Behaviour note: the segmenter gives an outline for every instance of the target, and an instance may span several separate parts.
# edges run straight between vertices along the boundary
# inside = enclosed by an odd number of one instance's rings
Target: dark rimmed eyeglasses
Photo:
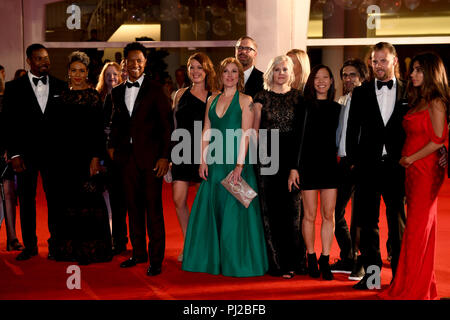
[[[358,76],[357,73],[353,73],[353,72],[351,73],[344,73],[342,74],[342,78],[344,79],[348,77],[352,78],[356,78]]]
[[[241,46],[236,46],[236,49],[239,51],[246,51],[248,52],[252,51],[256,51],[255,49],[251,47]]]

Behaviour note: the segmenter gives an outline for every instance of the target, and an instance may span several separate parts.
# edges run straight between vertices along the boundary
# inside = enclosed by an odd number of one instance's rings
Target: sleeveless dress
[[[205,114],[206,104],[191,93],[191,88],[188,88],[181,97],[175,110],[174,111],[175,129],[186,129],[189,133],[191,137],[191,159],[190,163],[186,163],[172,164],[172,173],[173,181],[180,180],[180,181],[197,182],[201,182],[202,180],[199,175],[198,171],[199,167],[199,159],[195,159],[195,151],[194,146],[195,144],[193,140],[195,138],[194,131],[194,122],[199,121],[203,124]],[[207,99],[208,99],[212,92],[208,92]],[[182,157],[183,153],[181,152],[180,156]]]
[[[406,169],[406,178],[405,182],[406,192],[407,214],[406,227],[404,233],[397,271],[392,285],[378,296],[382,299],[415,300],[432,300],[437,299],[436,279],[434,269],[434,263],[436,236],[437,208],[437,196],[445,176],[445,169],[439,165],[440,152],[436,151],[426,157],[416,161]],[[405,115],[403,122],[407,137],[402,152],[402,156],[409,156],[421,149],[430,141],[439,144],[445,143],[448,135],[448,130],[446,125],[442,137],[436,136],[430,119],[429,110],[424,110]]]
[[[186,235],[182,267],[184,271],[199,272],[204,272],[217,275],[222,274],[226,276],[247,277],[264,275],[268,268],[267,256],[258,197],[254,198],[247,209],[221,185],[221,181],[235,168],[239,147],[240,137],[238,136],[230,143],[226,143],[226,129],[241,129],[242,113],[239,102],[239,93],[237,90],[225,114],[221,118],[217,116],[216,107],[219,96],[215,98],[211,105],[208,115],[211,123],[211,128],[221,133],[224,143],[213,148],[212,144],[216,141],[217,137],[211,142],[207,159],[216,158],[216,163],[209,164],[207,180],[201,183],[192,208]],[[240,176],[258,193],[253,166],[246,162]],[[227,156],[233,155],[232,163],[226,164]],[[222,165],[218,159],[219,147],[222,152]]]

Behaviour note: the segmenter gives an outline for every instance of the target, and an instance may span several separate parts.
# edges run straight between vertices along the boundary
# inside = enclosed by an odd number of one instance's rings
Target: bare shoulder
[[[251,96],[245,94],[240,92],[239,95],[239,99],[241,102],[242,103],[247,105],[251,103],[252,101],[253,103],[253,100]]]
[[[444,103],[441,99],[437,98],[438,99],[433,99],[430,104],[430,109],[432,113],[445,113],[446,111],[446,107]]]
[[[209,98],[207,100],[207,105],[208,107],[220,93],[221,92],[213,92]]]
[[[181,97],[186,91],[187,89],[188,91],[189,87],[184,87],[186,88],[181,88],[176,91],[175,96],[175,100],[177,100],[181,98]]]

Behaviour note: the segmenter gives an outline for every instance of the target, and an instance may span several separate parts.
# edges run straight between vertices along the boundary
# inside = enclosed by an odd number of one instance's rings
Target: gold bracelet
[[[244,164],[236,164],[236,168],[237,167],[243,168],[244,166]]]

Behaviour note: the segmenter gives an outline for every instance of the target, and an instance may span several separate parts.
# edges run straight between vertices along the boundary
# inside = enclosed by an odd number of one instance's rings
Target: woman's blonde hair
[[[227,58],[226,58],[221,62],[219,66],[219,70],[216,78],[217,80],[217,89],[222,91],[224,84],[223,86],[222,76],[225,69],[227,65],[233,63],[238,67],[239,75],[239,80],[237,85],[237,89],[240,93],[244,91],[244,73],[242,64],[235,58],[233,57],[229,57]]]
[[[118,79],[119,79],[118,83],[122,83],[121,72],[121,68],[119,64],[115,62],[109,62],[104,65],[104,66],[99,76],[99,79],[96,88],[103,100],[106,96],[107,94],[107,88],[105,82],[105,73],[107,68],[111,66],[115,68],[117,70],[118,74]]]
[[[264,81],[264,89],[267,90],[272,90],[273,86],[273,76],[274,70],[276,66],[283,62],[286,62],[289,74],[288,85],[290,86],[293,82],[295,78],[295,76],[293,70],[293,63],[291,59],[286,55],[281,55],[272,59],[269,63],[266,72],[265,72],[263,77]]]
[[[288,55],[295,55],[297,58],[300,64],[302,69],[301,78],[297,89],[303,92],[304,87],[308,79],[311,70],[309,58],[306,52],[302,50],[298,49],[292,49],[285,54]]]

